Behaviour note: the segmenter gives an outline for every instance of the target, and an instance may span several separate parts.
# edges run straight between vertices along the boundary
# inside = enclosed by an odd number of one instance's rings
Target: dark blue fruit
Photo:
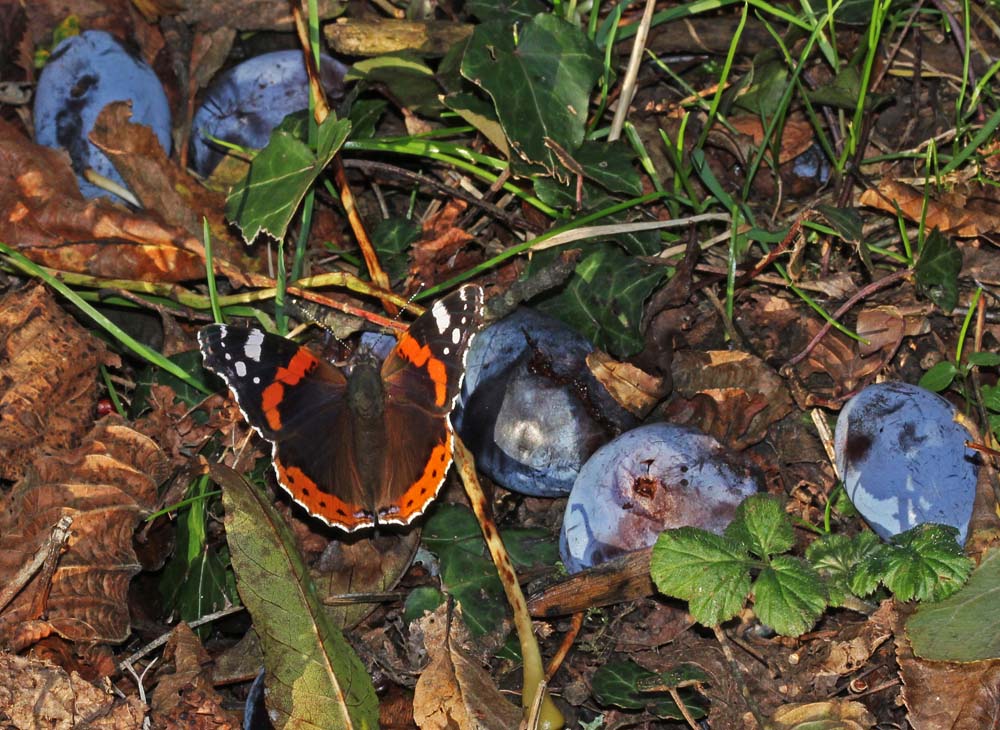
[[[228,70],[213,81],[193,119],[189,163],[193,170],[203,177],[208,177],[225,154],[225,149],[210,141],[209,136],[250,149],[261,149],[267,145],[271,132],[288,115],[308,108],[308,78],[301,51],[277,51],[252,58]],[[330,101],[336,101],[343,96],[343,77],[348,68],[325,54],[321,59],[320,71],[321,79]]]
[[[106,105],[116,101],[132,101],[132,122],[150,126],[166,153],[171,149],[171,116],[168,101],[159,79],[145,62],[132,54],[114,37],[107,32],[91,30],[63,40],[54,50],[39,79],[34,102],[34,126],[36,141],[44,146],[67,149],[78,177],[81,193],[88,198],[102,196],[117,199],[114,195],[86,181],[82,173],[89,168],[123,186],[124,182],[109,160],[88,138],[98,115]]]
[[[732,519],[738,504],[759,489],[753,469],[711,437],[691,428],[667,423],[655,423],[628,431],[598,450],[581,469],[567,503],[560,540],[560,555],[569,572],[575,573],[627,552],[651,546],[663,530],[689,525],[720,534]]]
[[[868,386],[849,401],[839,415],[834,438],[837,464],[848,495],[857,509],[883,541],[925,522],[951,525],[959,530],[959,542],[964,543],[973,506],[978,475],[978,456],[964,444],[973,438],[967,429],[957,421],[957,411],[946,399],[917,386],[895,381]]]
[[[485,329],[474,340],[468,356],[466,374],[459,405],[452,418],[456,428],[475,456],[477,467],[502,487],[533,496],[557,497],[567,495],[584,461],[612,436],[634,424],[634,419],[622,409],[591,374],[584,361],[594,347],[583,337],[559,321],[524,308]]]

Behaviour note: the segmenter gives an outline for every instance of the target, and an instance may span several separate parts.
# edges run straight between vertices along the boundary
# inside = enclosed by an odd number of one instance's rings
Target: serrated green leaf
[[[688,601],[690,612],[697,622],[707,626],[719,625],[737,614],[743,607],[750,589],[750,570],[755,564],[737,542],[691,526],[664,531],[659,537],[652,551],[651,576],[658,589],[665,594]]]
[[[780,555],[772,559],[769,566],[760,572],[753,585],[755,614],[766,624],[783,636],[799,636],[809,630],[827,607],[827,596],[824,584],[818,573],[806,562],[792,556]]]
[[[792,526],[779,500],[767,494],[757,494],[749,497],[737,507],[733,520],[725,531],[726,536],[746,546],[753,554],[763,557],[788,551],[794,543],[794,534]]]
[[[500,121],[514,151],[528,162],[543,165],[550,175],[560,172],[563,179],[568,179],[553,149],[545,142],[548,138],[571,155],[583,141],[590,93],[604,68],[598,49],[580,28],[550,14],[538,14],[520,27],[505,20],[488,21],[475,28],[462,63],[462,75],[484,89],[492,98]]]
[[[848,583],[850,591],[856,595],[863,598],[869,596],[879,587],[887,570],[889,546],[880,542],[877,546],[865,555],[854,568],[849,577]]]
[[[850,592],[850,579],[859,563],[867,556],[881,548],[882,544],[874,533],[865,530],[852,538],[842,535],[825,535],[809,545],[806,551],[806,558],[826,581],[829,605],[836,607],[841,606]]]
[[[317,155],[303,142],[288,131],[278,129],[273,132],[266,148],[256,156],[250,166],[246,177],[234,187],[227,198],[226,217],[239,228],[246,244],[253,242],[262,231],[279,240],[283,239],[291,220],[309,189],[343,143],[350,130],[350,121],[338,120],[332,115],[319,128]]]
[[[935,661],[973,662],[1000,658],[1000,614],[997,610],[997,588],[1000,584],[1000,548],[993,548],[984,554],[980,563],[962,589],[950,597],[937,603],[922,604],[906,623],[906,630],[916,656]]]
[[[949,313],[958,305],[958,278],[962,264],[962,254],[953,240],[944,236],[936,227],[926,238],[914,271],[917,284],[920,290],[944,312]]]
[[[898,600],[938,601],[953,594],[965,583],[973,566],[971,559],[965,556],[957,542],[958,531],[955,527],[924,523],[896,536],[887,556],[884,583],[894,594]]]
[[[920,379],[917,385],[933,392],[942,392],[950,386],[958,372],[958,368],[952,363],[948,361],[941,361],[926,371]]]

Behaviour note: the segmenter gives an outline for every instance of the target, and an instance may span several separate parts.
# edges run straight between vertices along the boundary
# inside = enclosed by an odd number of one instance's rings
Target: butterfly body
[[[482,320],[482,289],[466,285],[438,302],[414,322],[381,364],[368,352],[359,353],[349,373],[321,359],[306,348],[284,338],[255,329],[225,325],[209,325],[198,334],[206,368],[218,374],[230,388],[247,422],[272,445],[272,461],[279,482],[298,504],[328,524],[352,531],[380,524],[407,525],[419,516],[437,495],[452,460],[453,436],[450,414],[459,392],[468,348]]]

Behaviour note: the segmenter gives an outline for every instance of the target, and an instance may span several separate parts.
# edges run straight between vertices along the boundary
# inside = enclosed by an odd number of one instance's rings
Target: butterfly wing
[[[354,437],[346,400],[346,378],[341,371],[290,340],[255,329],[225,325],[211,325],[200,330],[199,339],[205,366],[224,380],[235,398],[246,420],[261,436],[272,444],[272,459],[279,484],[306,510],[329,524],[350,531],[373,525],[375,518],[350,455]]]
[[[384,419],[387,443],[392,445],[392,458],[384,459],[383,474],[375,500],[378,522],[408,524],[421,514],[438,493],[452,461],[453,431],[449,416],[459,393],[469,346],[482,321],[483,292],[479,286],[464,286],[436,303],[412,324],[383,363],[382,376],[385,389]]]

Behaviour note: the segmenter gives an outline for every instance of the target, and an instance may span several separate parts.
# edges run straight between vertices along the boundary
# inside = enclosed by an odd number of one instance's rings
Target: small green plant
[[[956,592],[966,580],[973,566],[956,541],[957,529],[925,523],[897,536],[890,544],[881,543],[875,535],[865,532],[853,538],[827,534],[810,545],[804,559],[788,554],[794,543],[793,523],[776,498],[757,494],[743,502],[723,536],[692,527],[675,528],[661,534],[653,550],[650,574],[660,592],[687,601],[693,618],[705,626],[716,626],[736,616],[751,596],[758,618],[784,636],[800,636],[812,627],[828,606],[842,606],[850,597],[866,598],[882,586],[901,600],[940,600]]]

